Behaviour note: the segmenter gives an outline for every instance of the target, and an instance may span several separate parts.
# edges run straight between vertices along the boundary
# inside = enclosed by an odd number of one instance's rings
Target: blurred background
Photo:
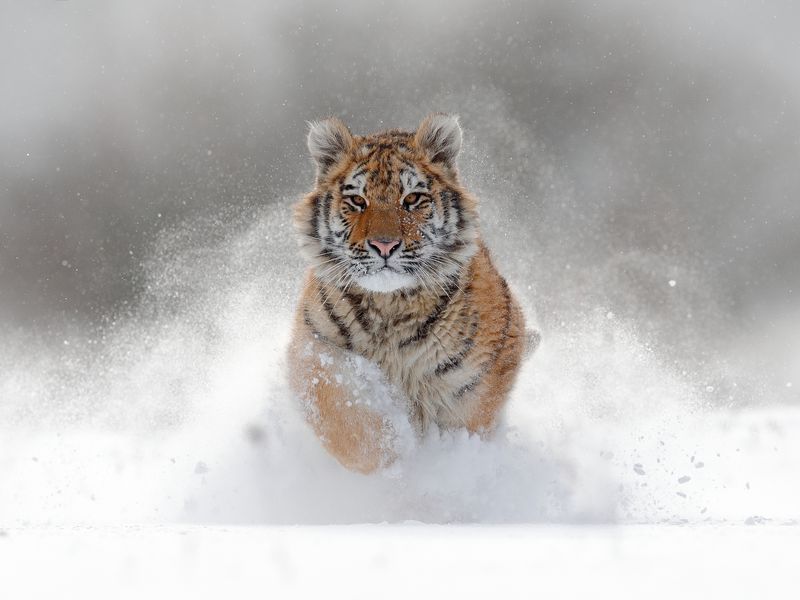
[[[800,159],[800,6],[791,0],[726,2],[531,1],[387,2],[82,2],[3,2],[0,36],[0,407],[6,434],[35,424],[50,432],[75,424],[160,431],[190,421],[198,394],[225,347],[241,347],[244,334],[277,333],[276,344],[255,362],[266,371],[281,371],[283,337],[303,270],[289,224],[291,205],[311,187],[313,171],[305,149],[306,121],[337,114],[358,134],[390,127],[413,129],[429,111],[458,112],[465,132],[461,177],[481,201],[483,228],[498,261],[548,339],[561,340],[564,356],[609,352],[609,361],[595,366],[543,360],[581,389],[570,407],[590,405],[607,416],[627,355],[616,352],[620,330],[682,386],[679,391],[661,375],[633,384],[638,404],[652,401],[637,394],[667,389],[699,406],[728,411],[747,407],[796,406],[800,400]],[[588,347],[577,331],[597,333]]]

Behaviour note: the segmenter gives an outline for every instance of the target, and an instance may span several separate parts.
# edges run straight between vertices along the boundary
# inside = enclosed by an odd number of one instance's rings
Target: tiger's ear
[[[342,121],[335,117],[331,117],[320,121],[313,121],[308,123],[309,129],[307,139],[307,143],[310,154],[317,166],[317,173],[318,177],[322,176],[351,148],[353,141],[352,135]]]
[[[431,161],[442,164],[449,169],[454,170],[456,158],[460,150],[462,142],[462,132],[457,115],[438,113],[433,113],[424,119],[420,125],[415,135],[415,140],[418,147],[425,151]]]

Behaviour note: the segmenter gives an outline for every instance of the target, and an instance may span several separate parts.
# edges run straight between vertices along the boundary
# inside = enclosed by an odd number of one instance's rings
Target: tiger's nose
[[[400,240],[374,239],[368,240],[368,244],[378,251],[381,257],[387,258],[390,257],[393,252],[400,244]]]

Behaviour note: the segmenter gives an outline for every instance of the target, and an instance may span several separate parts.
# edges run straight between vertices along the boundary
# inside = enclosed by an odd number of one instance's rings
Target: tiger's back
[[[434,426],[447,429],[462,428],[485,435],[492,431],[517,374],[525,348],[524,317],[505,280],[497,271],[479,235],[475,200],[460,186],[454,164],[462,136],[454,116],[431,115],[414,134],[394,131],[364,137],[352,135],[338,120],[312,125],[308,144],[318,167],[316,189],[302,200],[295,213],[303,250],[312,263],[298,308],[289,355],[291,385],[305,402],[308,418],[329,451],[347,467],[367,472],[390,462],[395,457],[393,425],[376,403],[356,392],[361,384],[353,374],[352,357],[359,357],[377,366],[387,383],[397,391],[407,417],[418,433]]]

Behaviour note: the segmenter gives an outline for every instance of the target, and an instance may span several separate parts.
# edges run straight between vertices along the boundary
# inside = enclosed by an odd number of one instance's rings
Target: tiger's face
[[[344,290],[354,285],[371,292],[389,293],[400,289],[420,287],[438,293],[447,287],[445,283],[459,272],[476,250],[477,220],[475,202],[459,185],[454,161],[461,144],[461,131],[456,117],[436,114],[427,118],[413,134],[394,130],[367,136],[353,136],[339,120],[333,119],[311,124],[308,143],[311,154],[317,165],[316,187],[297,207],[295,220],[304,252],[311,261],[319,278]]]

